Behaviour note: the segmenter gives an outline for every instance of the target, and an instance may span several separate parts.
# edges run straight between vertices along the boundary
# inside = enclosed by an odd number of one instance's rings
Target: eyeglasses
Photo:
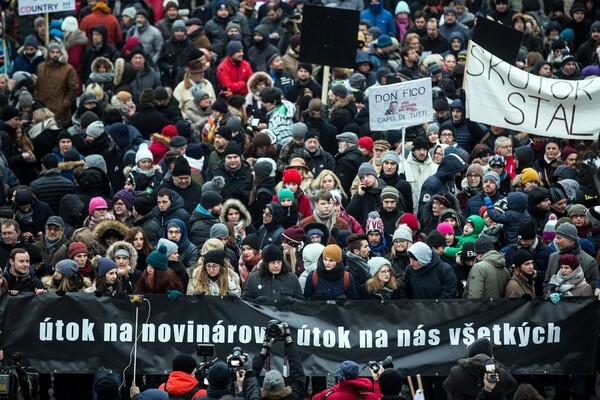
[[[209,264],[205,265],[205,267],[207,270],[215,270],[220,268],[221,266],[217,264]]]
[[[52,226],[48,225],[44,228],[48,231],[60,231],[64,228],[57,226]]]
[[[385,275],[391,274],[391,271],[389,270],[380,270],[379,272],[382,274],[387,274]]]
[[[116,206],[122,207],[125,206],[125,203],[121,201],[117,201],[116,203],[115,201],[113,205]]]
[[[480,175],[473,173],[472,174],[468,174],[467,177],[470,178],[480,177]]]

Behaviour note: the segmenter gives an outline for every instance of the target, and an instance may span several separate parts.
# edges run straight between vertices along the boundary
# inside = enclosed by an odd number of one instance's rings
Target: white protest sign
[[[54,13],[68,11],[72,11],[76,9],[75,0],[18,0],[18,13],[20,16],[50,13]]]
[[[469,44],[465,81],[467,117],[474,121],[538,135],[571,139],[594,140],[600,130],[600,118],[598,118],[598,107],[600,103],[600,79],[573,81],[544,78],[526,72],[501,60],[472,41]]]
[[[431,77],[378,87],[371,87],[369,90],[369,107],[370,129],[374,131],[380,131],[394,129],[400,129],[425,123],[433,120],[432,92]]]

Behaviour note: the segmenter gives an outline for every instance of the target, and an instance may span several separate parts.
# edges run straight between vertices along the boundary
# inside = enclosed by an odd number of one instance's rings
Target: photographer
[[[363,378],[359,377],[359,367],[357,363],[351,360],[347,360],[341,363],[336,373],[336,378],[339,383],[330,388],[323,391],[313,396],[312,400],[343,400],[352,399],[356,396],[362,395],[363,400],[379,400],[382,396],[379,387],[378,380],[379,376],[383,371],[381,366],[376,374],[371,368],[371,374],[375,382],[371,382],[368,378]]]
[[[474,400],[485,399],[506,399],[507,394],[513,392],[517,386],[516,380],[505,367],[493,359],[492,344],[488,339],[483,338],[475,341],[468,348],[468,358],[458,360],[458,365],[453,367],[448,378],[444,381],[443,386],[448,395],[448,399],[470,399]],[[493,365],[494,373],[486,372],[486,362],[494,361]]]
[[[170,395],[187,399],[194,399],[207,395],[207,391],[201,388],[199,383],[195,376],[196,368],[197,364],[195,359],[191,356],[182,354],[175,357],[172,362],[172,366],[173,372],[169,375],[166,383],[162,385],[158,388],[165,391]]]
[[[290,330],[287,324],[279,324],[279,328],[282,332],[276,337],[270,336],[268,328],[261,353],[252,360],[252,371],[241,371],[237,373],[239,387],[243,390],[245,400],[257,400],[261,399],[266,400],[282,399],[289,400],[303,400],[305,396],[305,383],[306,379],[298,346],[294,342],[291,336]],[[268,371],[265,376],[262,387],[260,387],[258,378],[270,353],[271,347],[276,340],[284,340],[285,348],[289,363],[289,375],[287,385],[282,375],[279,371],[273,370]]]

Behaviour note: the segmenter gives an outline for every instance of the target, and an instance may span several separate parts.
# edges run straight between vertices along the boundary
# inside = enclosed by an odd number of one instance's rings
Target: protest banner
[[[303,302],[278,308],[244,302],[238,298],[229,298],[184,296],[174,301],[163,295],[147,295],[139,308],[137,364],[140,373],[163,373],[170,369],[171,361],[177,353],[195,354],[197,344],[215,344],[215,356],[224,360],[236,345],[252,356],[260,352],[265,335],[264,328],[271,319],[289,323],[294,341],[299,345],[306,375],[320,375],[334,372],[341,361],[351,358],[360,364],[392,356],[395,367],[403,374],[445,375],[458,359],[466,357],[468,345],[478,338],[486,337],[493,343],[495,356],[515,374],[594,373],[598,337],[597,314],[600,304],[595,298],[565,298],[557,305],[542,299],[501,299],[486,301],[455,300],[393,301],[349,301],[343,307],[329,302]],[[98,298],[91,294],[78,294],[5,297],[0,308],[4,353],[23,352],[23,365],[33,367],[40,372],[54,371],[80,373],[102,370],[122,371],[130,363],[134,338],[136,305],[131,304],[127,296]],[[273,366],[282,360],[284,346],[281,341],[273,345]]]
[[[41,14],[48,13],[55,13],[69,11],[74,11],[76,8],[75,0],[18,0],[18,12],[20,16]]]
[[[380,131],[394,129],[400,129],[425,123],[433,120],[432,89],[431,78],[425,78],[394,84],[369,88],[369,107],[370,129],[373,131]]]
[[[597,111],[600,98],[600,78],[574,81],[551,79],[533,75],[503,61],[471,40],[469,44],[465,81],[467,117],[473,121],[537,135],[570,139],[595,140],[600,129],[600,121],[597,117]]]

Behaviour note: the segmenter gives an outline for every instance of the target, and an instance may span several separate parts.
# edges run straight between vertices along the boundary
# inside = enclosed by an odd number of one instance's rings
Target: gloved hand
[[[282,323],[285,329],[285,345],[293,343],[293,340],[291,335],[291,331],[288,324],[284,322],[285,323]]]
[[[348,300],[348,299],[346,295],[340,295],[342,296],[338,296],[335,301],[337,306],[343,306]]]
[[[298,302],[301,301],[297,299],[290,296],[284,296],[280,299],[280,303],[285,304],[293,304]]]
[[[260,296],[256,298],[255,297],[254,302],[255,302],[259,304],[265,304],[269,302],[269,300],[267,296]]]
[[[315,292],[310,298],[311,301],[319,301],[326,300],[326,294],[323,292]]]
[[[484,197],[484,202],[486,206],[487,209],[493,209],[494,207],[492,200],[488,197],[486,197],[488,196]]]
[[[200,292],[196,294],[195,293],[195,297],[199,299],[203,299],[205,295],[204,292]]]
[[[176,300],[182,296],[182,294],[180,291],[176,290],[168,290],[167,293],[170,300]]]
[[[266,338],[264,342],[260,353],[263,357],[267,357],[269,355],[272,345],[273,344],[275,340],[272,338]]]
[[[237,295],[233,294],[231,294],[231,293],[227,295],[227,298],[231,300],[237,299],[238,297]]]
[[[562,296],[562,294],[558,293],[553,293],[550,295],[550,299],[554,304],[558,304]]]
[[[59,290],[55,292],[55,294],[61,297],[66,295],[66,292],[62,290]]]

